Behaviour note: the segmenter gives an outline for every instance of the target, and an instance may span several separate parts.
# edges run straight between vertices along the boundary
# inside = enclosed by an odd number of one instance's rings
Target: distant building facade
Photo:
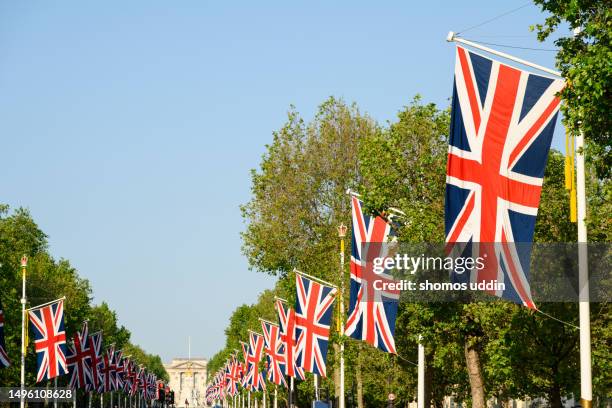
[[[175,393],[175,405],[178,407],[186,407],[185,401],[189,401],[189,407],[192,408],[205,405],[205,391],[207,380],[207,360],[202,358],[174,358],[170,364],[163,364],[170,378],[169,382],[169,386]]]

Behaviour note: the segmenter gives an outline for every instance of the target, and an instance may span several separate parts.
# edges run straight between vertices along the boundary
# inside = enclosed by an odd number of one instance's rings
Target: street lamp
[[[341,223],[337,228],[340,241],[340,292],[339,296],[340,306],[339,328],[340,340],[340,385],[339,408],[345,408],[344,360],[344,342],[342,337],[344,333],[343,327],[344,325],[344,300],[343,296],[344,288],[344,239],[348,230],[347,226]]]

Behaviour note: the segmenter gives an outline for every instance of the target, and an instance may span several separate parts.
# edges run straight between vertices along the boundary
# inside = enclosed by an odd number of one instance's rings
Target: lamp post
[[[22,281],[22,296],[20,301],[22,306],[21,348],[20,364],[21,362],[20,382],[21,388],[20,407],[23,408],[25,407],[24,391],[25,385],[25,362],[26,348],[27,346],[25,337],[26,335],[26,323],[27,325],[26,316],[26,276],[27,264],[28,260],[25,254],[21,259]]]
[[[338,227],[338,235],[340,239],[340,292],[339,296],[340,306],[339,330],[340,338],[340,385],[339,408],[345,408],[345,390],[344,367],[344,343],[343,339],[344,315],[344,265],[345,260],[344,253],[344,238],[346,235],[348,227],[341,223]]]

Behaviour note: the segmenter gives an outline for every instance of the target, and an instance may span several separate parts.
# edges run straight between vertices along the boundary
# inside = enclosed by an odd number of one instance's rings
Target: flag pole
[[[292,270],[295,274],[299,274],[319,283],[329,286],[333,288],[337,288],[337,286],[320,278],[307,274],[296,269]]]
[[[22,279],[22,296],[20,301],[22,306],[22,319],[21,342],[21,380],[20,385],[21,389],[20,404],[20,408],[24,408],[25,406],[24,392],[25,384],[25,365],[26,343],[25,339],[26,309],[26,284],[27,258],[25,254],[21,259]]]
[[[456,36],[454,32],[450,31],[447,36],[447,42],[455,42],[467,45],[469,46],[489,53],[521,64],[547,73],[558,77],[562,77],[561,76],[560,72],[531,62],[500,51],[495,50],[482,45],[475,42],[464,39]]]
[[[579,288],[579,321],[580,333],[579,337],[580,353],[580,371],[581,385],[580,402],[583,408],[591,408],[592,404],[591,340],[590,325],[589,281],[588,274],[587,243],[586,210],[585,173],[584,144],[584,136],[581,132],[576,138],[576,148],[577,202],[578,256],[580,290]]]
[[[422,337],[423,336],[419,335],[418,352],[418,374],[417,397],[417,408],[425,408],[426,404],[425,403],[425,352],[424,347],[422,343]]]
[[[340,285],[339,303],[340,313],[340,327],[338,328],[340,333],[340,377],[339,375],[340,385],[339,408],[345,408],[345,375],[344,352],[344,341],[343,337],[344,329],[344,279],[345,261],[344,248],[345,250],[344,239],[348,228],[342,223],[338,228],[338,235],[340,239],[340,269],[339,273]]]

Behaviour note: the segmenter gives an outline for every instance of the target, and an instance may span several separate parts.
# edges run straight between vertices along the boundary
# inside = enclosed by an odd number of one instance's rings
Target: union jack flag
[[[114,359],[115,364],[116,368],[115,385],[115,390],[119,390],[123,389],[124,385],[126,369],[125,363],[125,359],[123,357],[123,352],[120,350],[115,352]]]
[[[326,360],[333,303],[337,289],[319,283],[309,279],[299,273],[296,273],[296,288],[295,327],[297,347],[297,364],[306,371],[326,377]]]
[[[10,361],[6,352],[5,340],[4,333],[4,315],[1,300],[0,302],[0,368],[2,368],[10,366]]]
[[[268,367],[267,374],[267,379],[273,383],[279,385],[283,385],[287,388],[287,383],[283,373],[285,369],[285,353],[283,343],[280,338],[280,330],[278,325],[262,320],[261,321],[262,329],[265,342],[265,352],[267,356]]]
[[[133,377],[132,387],[129,393],[133,396],[137,395],[140,391],[143,395],[144,383],[144,374],[145,374],[143,369],[141,365],[135,368],[135,369]]]
[[[264,345],[263,336],[253,332],[249,332],[249,350],[246,363],[247,361],[248,370],[245,379],[245,381],[247,388],[253,391],[264,391],[266,387],[263,375],[259,370],[259,366],[262,356]]]
[[[54,378],[68,373],[66,359],[66,336],[64,322],[64,304],[63,299],[53,303],[43,307],[31,310],[28,312],[31,325],[34,336],[34,343],[37,356],[37,382]]]
[[[283,344],[286,364],[284,373],[288,376],[304,380],[305,378],[304,370],[296,362],[296,348],[295,323],[295,311],[289,307],[280,299],[276,299],[276,307],[278,316],[280,332],[280,338]]]
[[[131,392],[132,387],[135,375],[135,364],[129,358],[125,358],[123,363],[123,367],[124,372],[123,377],[123,390],[127,393]]]
[[[146,399],[151,400],[156,398],[157,392],[157,379],[156,374],[148,372],[145,377],[146,385],[146,393],[145,395]]]
[[[69,386],[73,389],[82,388],[86,387],[88,378],[91,378],[90,354],[88,340],[88,326],[87,322],[84,322],[81,332],[76,332],[73,336],[73,344],[68,346],[68,352],[66,358],[70,376]]]
[[[91,376],[86,378],[86,390],[89,391],[98,390],[101,383],[99,368],[102,362],[101,353],[102,355],[102,332],[98,332],[88,336],[88,355],[91,372]]]
[[[249,350],[249,346],[247,343],[240,341],[243,357],[244,362],[240,363],[239,362],[240,372],[240,385],[244,388],[248,387],[247,386],[246,381],[245,381],[248,370],[248,363],[247,365]]]
[[[240,364],[234,355],[231,355],[229,363],[227,365],[226,374],[225,379],[226,377],[226,389],[228,394],[232,397],[237,394],[238,390],[238,385],[240,380],[239,376]]]
[[[374,273],[373,262],[374,258],[382,258],[387,257],[392,234],[392,230],[390,224],[380,216],[372,217],[364,214],[362,208],[362,202],[353,195],[351,199],[352,215],[352,237],[350,271],[350,298],[347,321],[345,327],[345,334],[351,337],[365,342],[386,352],[396,354],[394,335],[395,324],[398,308],[399,290],[388,290],[385,285],[375,290],[375,282],[389,283],[393,281],[391,275],[385,272],[378,274]]]
[[[116,390],[116,366],[114,358],[115,356],[114,346],[111,346],[107,351],[102,357],[100,373],[101,375],[101,383],[99,388],[99,392],[108,392]]]
[[[496,295],[535,309],[531,296],[529,281],[529,251],[517,251],[513,243],[532,243],[544,172],[560,102],[558,94],[564,86],[564,82],[530,73],[495,61],[461,47],[457,47],[447,171],[445,228],[447,247],[464,254],[483,255],[483,249],[490,245],[484,268],[459,276],[455,273],[453,279],[475,282],[497,281],[505,284],[505,291],[495,291]]]

